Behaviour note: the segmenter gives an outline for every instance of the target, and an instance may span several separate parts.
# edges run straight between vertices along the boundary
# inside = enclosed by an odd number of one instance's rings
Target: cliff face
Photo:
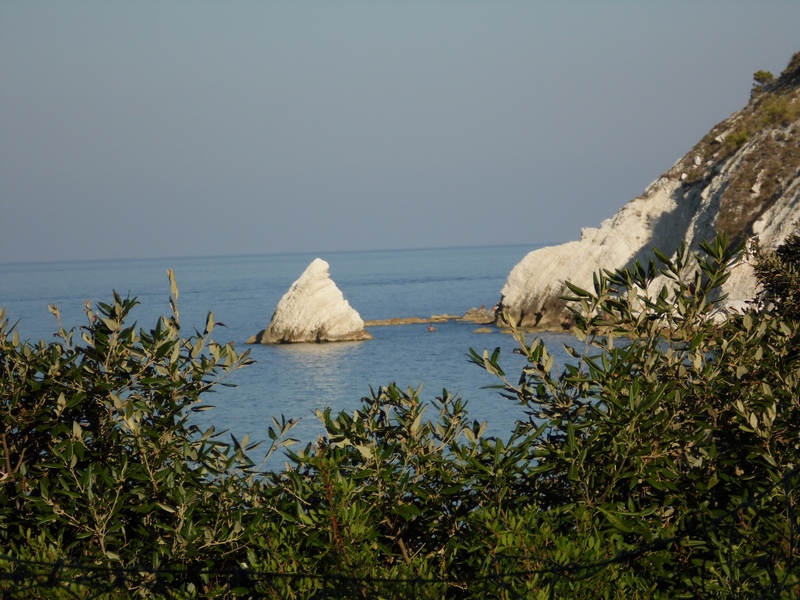
[[[584,228],[580,240],[530,252],[511,272],[501,292],[501,306],[519,326],[557,330],[568,325],[564,301],[559,298],[568,292],[563,281],[568,280],[580,287],[591,289],[593,273],[600,269],[622,268],[650,258],[654,247],[666,252],[674,251],[683,239],[695,250],[703,240],[725,231],[735,241],[758,235],[763,248],[775,248],[796,227],[800,218],[800,52],[795,55],[782,75],[755,88],[747,106],[713,128],[695,147],[645,190],[643,194],[627,203],[614,217],[603,222],[599,228]],[[746,264],[732,273],[725,290],[733,306],[752,298],[756,290],[752,269]]]

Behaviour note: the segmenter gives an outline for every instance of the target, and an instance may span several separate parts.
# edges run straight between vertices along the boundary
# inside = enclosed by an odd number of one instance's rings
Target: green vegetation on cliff
[[[720,197],[719,215],[716,221],[716,232],[727,232],[733,239],[740,239],[753,234],[752,225],[767,208],[791,189],[800,165],[800,134],[796,125],[800,119],[800,51],[794,55],[781,75],[775,79],[769,71],[760,70],[755,73],[750,102],[745,107],[717,125],[672,169],[673,173],[684,176],[685,185],[704,187],[723,170],[729,169],[732,175],[726,181]]]

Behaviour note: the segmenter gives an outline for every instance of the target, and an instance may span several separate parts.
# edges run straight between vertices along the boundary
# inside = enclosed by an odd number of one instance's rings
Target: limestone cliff
[[[276,344],[285,343],[312,342],[356,341],[371,339],[370,334],[364,330],[364,322],[356,310],[351,307],[329,275],[329,264],[318,257],[306,269],[300,277],[280,300],[267,328],[250,338],[246,343]]]
[[[674,251],[683,239],[695,250],[703,239],[709,239],[726,230],[733,241],[757,235],[763,247],[776,247],[796,227],[800,216],[800,53],[796,53],[781,77],[757,85],[747,106],[716,126],[688,153],[638,197],[626,204],[614,217],[603,222],[600,227],[584,229],[579,240],[530,252],[511,272],[501,292],[501,306],[519,326],[558,329],[569,325],[564,301],[560,299],[567,291],[563,281],[568,280],[580,287],[591,289],[593,273],[600,269],[614,269],[629,266],[636,260],[648,261],[654,247],[666,252]],[[733,273],[725,288],[730,304],[735,305],[753,297],[756,287],[751,268],[745,265]]]

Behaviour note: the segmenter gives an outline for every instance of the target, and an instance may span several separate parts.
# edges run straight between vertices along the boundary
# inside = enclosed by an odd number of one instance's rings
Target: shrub
[[[759,300],[765,307],[793,320],[800,320],[800,233],[794,232],[774,251],[766,250],[761,247],[757,237],[753,239],[753,253],[755,257],[755,274],[761,288]]]
[[[789,124],[800,118],[800,104],[791,101],[790,97],[770,95],[762,101],[762,117],[765,125],[784,126]]]
[[[753,309],[729,316],[720,308],[720,287],[742,254],[718,238],[695,256],[682,246],[673,257],[658,252],[648,265],[597,273],[591,291],[570,285],[575,334],[583,347],[566,347],[574,362],[559,367],[542,341],[512,330],[526,363],[518,377],[506,376],[499,351],[470,351],[469,359],[497,379],[500,396],[522,405],[527,415],[506,438],[486,436],[484,425],[468,419],[465,401],[446,392],[430,403],[393,385],[373,390],[354,413],[319,412],[326,433],[317,442],[287,453],[291,466],[283,472],[255,473],[246,442],[223,443],[212,429],[202,433],[188,425],[187,414],[225,373],[245,365],[250,358],[210,341],[213,315],[203,333],[180,339],[174,288],[173,315],[146,333],[122,325],[135,301],[114,296],[114,302],[90,312],[81,347],[61,328],[60,343],[21,344],[4,320],[0,329],[3,431],[0,524],[7,565],[15,565],[27,587],[0,587],[8,597],[52,597],[55,584],[70,598],[90,584],[56,579],[54,573],[81,574],[74,561],[105,569],[106,589],[115,597],[147,592],[178,597],[268,597],[569,598],[780,597],[800,590],[800,484],[800,351],[800,323],[790,312]],[[45,575],[31,584],[22,557],[46,561]],[[281,446],[293,422],[275,421],[270,452]]]
[[[726,136],[723,141],[723,145],[729,152],[733,152],[745,144],[749,140],[750,134],[745,130],[739,130]]]
[[[764,70],[760,70],[755,72],[753,78],[756,83],[763,85],[771,82],[775,79],[773,74],[769,71]]]
[[[774,75],[770,72],[765,70],[760,70],[754,73],[753,78],[754,81],[752,89],[752,93],[755,94],[761,93],[765,88],[774,83],[775,79]]]
[[[195,569],[206,560],[224,567],[244,555],[243,544],[247,533],[249,493],[247,442],[233,446],[220,440],[213,428],[203,432],[189,423],[190,412],[208,408],[198,403],[227,374],[251,362],[246,353],[239,355],[232,345],[217,345],[209,337],[216,324],[209,313],[205,331],[183,339],[180,334],[175,283],[171,271],[173,316],[161,319],[149,332],[124,324],[137,301],[114,293],[112,302],[86,310],[88,320],[76,342],[76,332],[59,328],[56,342],[23,343],[0,310],[0,415],[3,425],[0,448],[0,540],[8,558],[43,561],[79,561],[86,565],[124,569],[129,567]],[[172,580],[176,589],[213,589],[214,584],[187,573]],[[142,579],[128,587],[132,590],[142,586]],[[57,319],[58,308],[50,307]]]
[[[517,382],[503,377],[503,394],[528,408],[534,444],[530,499],[575,543],[601,544],[612,553],[633,552],[644,581],[630,571],[619,577],[631,585],[648,583],[669,596],[685,593],[776,597],[800,586],[797,543],[800,404],[798,399],[800,326],[795,319],[764,311],[730,315],[720,312],[718,290],[741,255],[728,251],[726,239],[704,244],[705,256],[692,257],[683,246],[673,259],[657,252],[658,263],[597,275],[591,292],[571,286],[576,334],[588,344],[589,352],[567,348],[577,361],[555,377],[552,357],[538,339],[527,345],[518,334],[528,365]],[[495,361],[473,354],[474,361],[497,373]]]
[[[798,475],[800,406],[797,397],[800,325],[766,311],[727,316],[719,311],[719,289],[740,257],[721,239],[703,245],[705,255],[694,256],[683,246],[672,259],[661,253],[648,266],[597,274],[592,292],[571,286],[576,333],[587,347],[566,349],[576,360],[557,375],[553,357],[539,339],[528,343],[520,332],[513,332],[528,362],[518,379],[507,377],[500,364],[500,350],[469,353],[472,361],[500,379],[501,395],[524,406],[529,416],[505,439],[483,436],[480,424],[468,421],[462,403],[444,394],[435,404],[439,417],[427,423],[416,392],[401,393],[394,387],[378,390],[353,415],[321,413],[327,434],[317,446],[292,455],[295,467],[273,482],[291,492],[281,496],[285,511],[302,524],[296,552],[283,553],[284,564],[309,558],[359,582],[379,574],[408,580],[432,578],[440,587],[430,596],[479,597],[481,581],[491,581],[492,594],[504,590],[511,597],[593,597],[598,593],[635,598],[690,596],[776,597],[798,587]]]

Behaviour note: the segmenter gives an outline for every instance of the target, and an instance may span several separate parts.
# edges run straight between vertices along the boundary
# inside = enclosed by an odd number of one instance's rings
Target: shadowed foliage
[[[576,340],[568,364],[558,364],[543,342],[513,331],[526,366],[513,377],[503,370],[500,350],[470,351],[468,358],[495,379],[499,400],[520,403],[527,414],[506,437],[486,436],[485,425],[469,419],[465,401],[445,391],[430,402],[393,384],[372,390],[354,413],[319,411],[326,433],[313,443],[287,451],[288,469],[264,473],[247,457],[254,445],[191,425],[190,415],[224,375],[250,362],[248,356],[212,342],[213,314],[204,331],[181,337],[174,280],[170,315],[148,331],[124,324],[135,300],[118,297],[90,311],[77,343],[74,331],[58,330],[58,342],[27,344],[0,315],[1,414],[0,538],[2,543],[0,590],[8,598],[138,597],[405,598],[764,598],[789,597],[800,590],[799,487],[800,443],[800,323],[791,311],[771,311],[755,305],[745,313],[726,314],[719,303],[718,290],[742,256],[724,239],[716,239],[695,257],[684,247],[627,270],[598,272],[590,291],[570,286]],[[269,429],[270,453],[289,444],[293,420],[276,419]]]

